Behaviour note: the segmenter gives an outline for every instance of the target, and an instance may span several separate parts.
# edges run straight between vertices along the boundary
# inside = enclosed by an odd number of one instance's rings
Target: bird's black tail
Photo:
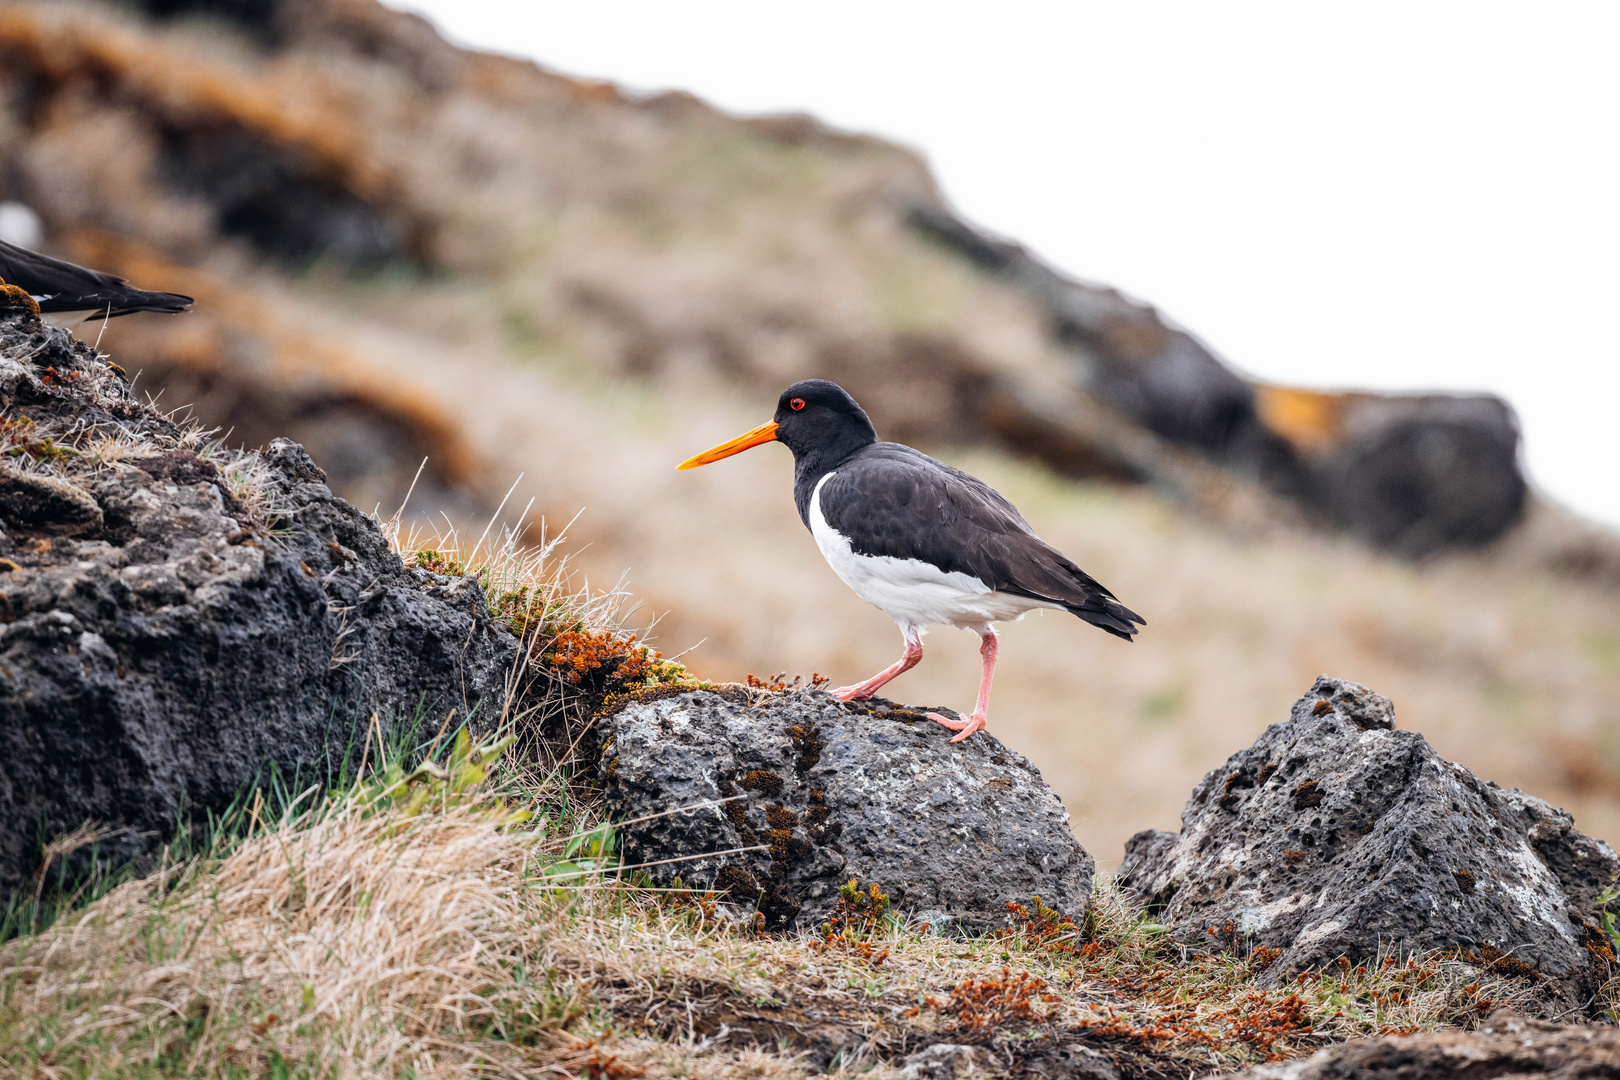
[[[0,240],[0,280],[23,289],[37,302],[42,314],[87,312],[91,320],[139,312],[178,313],[188,310],[193,302],[191,297],[163,292],[152,292],[131,287],[123,278],[84,267]]]
[[[1084,621],[1126,641],[1130,641],[1146,623],[1144,619],[1108,595],[1099,595],[1084,605],[1066,605],[1066,609]]]
[[[91,298],[79,297],[72,301],[72,307],[63,306],[65,310],[83,310],[89,300],[104,301],[99,308],[90,314],[87,321],[95,320],[140,312],[175,314],[182,313],[190,309],[194,301],[191,297],[170,293],[145,291],[126,287],[114,293],[105,293]],[[43,313],[54,309],[50,300],[39,304]]]
[[[1063,559],[1064,568],[1079,586],[1079,597],[1064,598],[1063,602],[1066,609],[1084,621],[1126,641],[1130,641],[1146,623],[1145,619],[1120,603],[1111,591],[1068,560]]]

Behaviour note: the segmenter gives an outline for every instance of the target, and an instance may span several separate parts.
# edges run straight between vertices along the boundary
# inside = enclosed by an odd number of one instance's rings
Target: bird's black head
[[[798,462],[815,458],[829,466],[877,440],[875,431],[867,415],[849,394],[836,384],[827,380],[811,379],[795,383],[782,393],[773,419],[777,426],[776,439],[787,446]]]
[[[773,420],[738,437],[693,457],[678,467],[687,469],[710,463],[770,441],[781,441],[794,454],[797,473],[819,474],[860,449],[877,441],[874,428],[866,414],[848,393],[836,384],[827,380],[811,379],[793,384],[782,394]]]

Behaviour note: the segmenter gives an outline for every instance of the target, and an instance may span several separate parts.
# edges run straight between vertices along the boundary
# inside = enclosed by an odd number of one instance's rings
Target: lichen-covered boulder
[[[491,618],[477,581],[406,568],[374,521],[328,490],[320,470],[296,443],[276,442],[265,455],[198,455],[197,442],[136,398],[122,374],[87,347],[20,310],[0,313],[0,709],[0,893],[31,881],[44,844],[93,820],[102,827],[101,857],[115,861],[147,853],[180,822],[215,814],[273,765],[289,784],[324,780],[346,755],[357,759],[373,711],[382,726],[422,714],[436,724],[449,712],[497,714],[518,643]]]
[[[1146,831],[1129,839],[1118,880],[1154,910],[1186,942],[1236,942],[1282,950],[1264,976],[1268,982],[1345,957],[1356,963],[1384,953],[1455,949],[1457,954],[1536,982],[1560,1000],[1585,1002],[1608,975],[1615,958],[1594,901],[1620,869],[1611,847],[1575,831],[1570,815],[1516,789],[1504,790],[1443,759],[1415,732],[1395,730],[1391,701],[1355,683],[1323,676],[1294,706],[1289,719],[1268,728],[1254,744],[1202,778],[1185,807],[1180,834]]]
[[[880,886],[900,913],[973,930],[1006,924],[1008,903],[1036,897],[1073,918],[1084,914],[1088,901],[1094,862],[1070,834],[1068,813],[1032,764],[985,733],[953,745],[950,732],[916,711],[880,700],[843,704],[824,691],[761,692],[732,687],[629,702],[600,720],[599,769],[613,816],[622,821],[627,865],[677,860],[650,868],[656,880],[724,889],[732,900],[757,905],[772,927],[815,927],[828,915],[848,879]],[[728,798],[732,801],[684,812],[670,812]]]

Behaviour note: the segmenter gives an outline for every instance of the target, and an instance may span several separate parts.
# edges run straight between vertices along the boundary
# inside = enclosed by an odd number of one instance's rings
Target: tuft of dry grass
[[[653,624],[632,627],[638,607],[622,576],[608,589],[595,589],[560,550],[567,530],[548,538],[544,520],[540,521],[538,544],[525,543],[527,508],[514,525],[495,529],[494,520],[468,549],[453,521],[440,530],[404,525],[404,502],[392,517],[380,523],[391,548],[411,567],[446,576],[474,576],[483,590],[491,615],[509,628],[523,645],[523,659],[513,678],[501,721],[517,723],[524,734],[524,757],[550,759],[552,764],[571,761],[586,736],[595,710],[642,691],[672,686],[707,687],[676,660],[668,659],[646,642]]]

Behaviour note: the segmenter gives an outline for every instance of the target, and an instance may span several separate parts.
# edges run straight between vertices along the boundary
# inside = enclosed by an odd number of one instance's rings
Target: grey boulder
[[[438,724],[452,707],[463,717],[496,714],[518,649],[514,637],[491,619],[478,582],[406,568],[373,520],[334,494],[301,446],[278,440],[263,456],[221,457],[233,476],[190,448],[173,423],[138,401],[119,372],[64,332],[14,313],[0,316],[0,401],[16,455],[0,474],[0,892],[30,884],[47,843],[90,822],[99,823],[101,857],[115,862],[144,855],[177,827],[218,812],[274,765],[288,784],[308,785],[359,757],[373,711],[384,727],[416,717]]]
[[[1569,815],[1515,789],[1504,790],[1443,759],[1415,732],[1395,730],[1392,703],[1356,683],[1324,676],[1294,705],[1289,719],[1268,728],[1254,744],[1202,778],[1184,808],[1181,833],[1146,831],[1129,839],[1118,880],[1170,925],[1183,943],[1243,944],[1281,949],[1262,980],[1270,982],[1344,957],[1355,963],[1383,954],[1449,949],[1538,983],[1565,1003],[1585,1003],[1607,975],[1615,958],[1594,900],[1620,869],[1611,847],[1577,832]]]
[[[840,886],[850,879],[881,886],[899,914],[942,912],[955,930],[1005,925],[1009,901],[1028,902],[1033,895],[1073,918],[1084,914],[1088,901],[1094,862],[1072,837],[1067,811],[1031,763],[983,732],[953,746],[949,732],[916,711],[884,702],[842,703],[823,691],[751,692],[737,687],[630,702],[600,720],[599,766],[611,814],[622,821],[626,864],[661,863],[649,870],[663,884],[679,876],[688,884],[725,890],[733,900],[757,905],[771,927],[818,927],[836,903]],[[670,811],[731,798],[729,802],[681,812]]]

